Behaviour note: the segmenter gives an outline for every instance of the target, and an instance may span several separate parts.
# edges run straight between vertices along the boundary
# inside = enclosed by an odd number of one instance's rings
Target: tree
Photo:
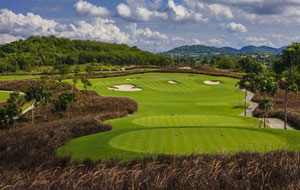
[[[242,71],[243,71],[247,73],[259,73],[263,72],[265,68],[264,67],[261,63],[254,61],[249,57],[244,57],[246,58],[243,58],[238,61],[238,65]]]
[[[266,98],[266,96],[273,96],[277,93],[279,89],[279,85],[275,78],[276,77],[273,77],[271,73],[263,73],[257,76],[257,88],[262,95],[263,95],[263,99],[259,104],[259,108],[262,110],[264,110],[263,118],[264,124],[264,129],[266,125],[266,118],[268,118],[268,116],[267,111],[272,110],[273,105],[272,101],[274,100],[271,98]]]
[[[240,89],[244,89],[245,94],[244,109],[244,115],[247,116],[247,99],[248,91],[250,91],[255,92],[257,88],[257,74],[253,73],[249,73],[243,76],[243,78],[236,84],[238,85]]]
[[[79,79],[77,75],[75,75],[72,80],[73,82],[73,90],[72,88],[73,92],[77,84]]]
[[[32,124],[34,124],[34,110],[39,103],[40,102],[43,100],[44,100],[44,105],[45,105],[49,102],[52,95],[52,94],[53,93],[44,91],[44,89],[40,86],[31,86],[25,93],[25,99],[28,101],[34,101],[34,106],[32,110]]]
[[[61,118],[63,118],[64,114],[68,109],[68,104],[71,102],[76,101],[76,94],[72,92],[64,92],[59,95],[58,99],[52,99],[51,102],[54,107],[52,110],[53,113],[57,113],[60,117]],[[69,117],[69,111],[68,113],[68,119]]]
[[[89,65],[88,64],[85,68],[85,71],[89,74],[93,74],[95,70],[93,66]]]
[[[273,62],[273,71],[280,75],[280,86],[285,92],[285,110],[284,129],[288,129],[286,127],[287,123],[288,105],[288,93],[290,92],[294,92],[294,93],[298,92],[299,88],[299,81],[300,77],[299,73],[300,67],[300,43],[293,43],[287,47],[287,49],[282,51],[281,60]]]
[[[18,106],[21,101],[21,97],[19,93],[20,92],[12,92],[14,93],[10,93],[9,98],[7,101],[7,103],[4,107],[0,109],[0,129],[5,129],[9,128],[9,126],[14,124],[15,117],[16,117],[22,114],[22,110],[18,108]]]
[[[76,65],[74,69],[74,71],[75,75],[79,75],[80,71],[80,66],[78,65]]]
[[[83,83],[84,87],[84,89],[87,89],[88,86],[92,86],[92,84],[89,80],[85,78],[81,78],[81,82]]]

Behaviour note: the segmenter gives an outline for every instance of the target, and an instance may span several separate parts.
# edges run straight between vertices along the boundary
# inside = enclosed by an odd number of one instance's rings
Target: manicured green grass
[[[272,134],[244,129],[226,128],[190,128],[186,127],[184,128],[167,128],[151,129],[139,130],[122,134],[112,139],[109,144],[115,148],[136,152],[149,153],[172,154],[213,153],[217,151],[221,152],[224,151],[242,151],[246,150],[253,151],[267,151],[276,149],[286,145],[286,141],[284,139]]]
[[[92,79],[93,86],[89,89],[97,91],[100,95],[107,96],[129,97],[135,100],[139,103],[139,110],[135,116],[107,121],[109,123],[113,125],[113,130],[106,132],[82,137],[71,140],[58,150],[57,154],[60,156],[71,154],[74,160],[81,160],[88,158],[93,160],[117,158],[126,160],[144,156],[148,154],[153,154],[154,156],[159,153],[170,154],[212,153],[219,152],[229,153],[239,151],[264,151],[277,150],[282,147],[293,150],[299,150],[300,138],[300,132],[296,131],[287,131],[267,129],[258,129],[259,124],[259,120],[255,118],[237,116],[243,112],[243,92],[235,87],[237,80],[229,78],[208,76],[204,75],[156,73],[143,74],[119,77],[100,79]],[[130,92],[112,91],[107,88],[121,84],[132,84],[143,89],[142,91]],[[206,80],[220,80],[224,84],[218,85],[207,85],[203,83]],[[171,80],[178,81],[177,85],[167,83]],[[82,83],[77,86],[82,89]],[[130,78],[134,80],[125,80]]]
[[[3,80],[22,80],[27,79],[40,78],[40,75],[12,75],[6,76],[0,75],[0,81]]]
[[[6,101],[9,97],[9,93],[4,92],[0,92],[0,103],[5,102],[6,102]]]

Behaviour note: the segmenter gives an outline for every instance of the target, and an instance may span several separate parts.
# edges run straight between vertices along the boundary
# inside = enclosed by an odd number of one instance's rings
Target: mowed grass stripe
[[[259,121],[255,120],[252,119],[254,118],[238,117],[221,116],[209,115],[177,115],[171,116],[173,115],[169,115],[167,116],[149,116],[135,119],[132,122],[137,125],[149,127],[171,127],[192,126],[233,126],[242,127],[240,126],[251,127],[254,123],[256,127],[257,126],[259,125]]]
[[[223,128],[159,128],[155,129],[139,130],[122,134],[110,140],[110,145],[116,148],[131,151],[145,153],[177,154],[208,153],[215,153],[225,151],[238,151],[242,150],[263,152],[264,151],[276,150],[286,144],[285,139],[273,134],[245,129]],[[143,136],[143,138],[137,138],[136,140],[126,141],[127,137],[131,139],[135,136]],[[161,139],[163,139],[164,143],[161,143]]]

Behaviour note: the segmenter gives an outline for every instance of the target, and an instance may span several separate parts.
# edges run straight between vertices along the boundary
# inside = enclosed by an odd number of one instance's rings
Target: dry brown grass
[[[20,189],[18,190],[33,189],[45,190],[52,189],[72,189],[85,190],[89,189],[93,190],[130,189],[149,189],[153,190],[158,189],[217,189],[268,189],[272,190],[277,189],[300,189],[300,154],[281,152],[273,152],[275,153],[261,154],[239,153],[231,156],[221,155],[211,156],[207,155],[178,157],[176,156],[161,156],[155,160],[148,158],[141,160],[135,160],[128,163],[121,163],[117,161],[92,163],[87,161],[83,164],[73,164],[66,167],[44,165],[31,170],[5,170],[0,175],[0,189]]]

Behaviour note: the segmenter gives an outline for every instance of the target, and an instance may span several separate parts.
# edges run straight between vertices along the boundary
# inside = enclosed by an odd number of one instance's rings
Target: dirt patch
[[[220,81],[215,81],[208,80],[204,81],[205,84],[212,85],[220,85],[223,83]]]
[[[141,88],[135,87],[134,85],[128,84],[125,84],[121,85],[115,85],[112,87],[107,88],[110,90],[123,91],[140,91],[143,89]]]

